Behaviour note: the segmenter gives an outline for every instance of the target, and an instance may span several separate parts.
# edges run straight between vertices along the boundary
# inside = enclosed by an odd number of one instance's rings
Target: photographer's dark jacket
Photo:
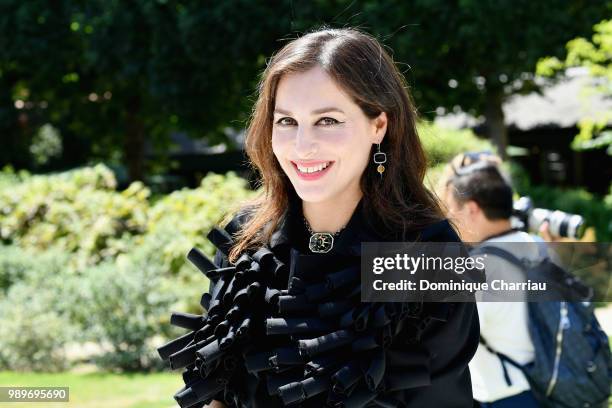
[[[211,280],[209,292],[203,295],[201,304],[209,312],[203,316],[178,313],[172,314],[172,324],[187,328],[190,332],[158,349],[161,357],[170,360],[172,368],[182,368],[185,385],[174,397],[181,407],[201,407],[212,399],[224,401],[227,406],[269,408],[282,406],[323,407],[407,407],[472,408],[472,394],[468,364],[478,346],[479,326],[475,303],[360,303],[360,260],[361,242],[389,241],[397,239],[377,235],[365,222],[361,200],[346,227],[335,240],[332,250],[325,254],[310,253],[299,200],[293,199],[269,245],[242,255],[233,266],[226,261],[232,243],[231,236],[246,219],[238,215],[223,229],[213,229],[208,236],[218,249],[213,264],[193,249],[188,256]],[[414,232],[413,240],[445,242],[460,241],[448,222],[444,220]]]

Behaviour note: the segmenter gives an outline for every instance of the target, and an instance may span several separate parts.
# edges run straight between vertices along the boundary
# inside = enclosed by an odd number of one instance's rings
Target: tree
[[[562,74],[566,68],[581,66],[587,67],[596,84],[588,87],[587,91],[601,94],[607,98],[612,97],[612,20],[604,20],[593,27],[593,34],[590,40],[580,37],[569,41],[566,46],[567,52],[564,61],[554,57],[543,58],[538,62],[537,73],[541,75],[550,77]],[[580,132],[572,142],[572,147],[577,150],[600,148],[608,146],[608,154],[612,155],[612,131],[605,130],[612,121],[612,111],[603,111],[597,117],[585,117],[578,123]]]
[[[143,179],[145,140],[161,149],[167,146],[170,132],[178,130],[214,141],[224,140],[220,130],[232,121],[247,119],[250,94],[266,58],[276,47],[276,40],[289,30],[288,24],[277,24],[272,9],[243,0],[234,0],[206,4],[193,0],[141,0],[121,1],[91,0],[87,1],[67,0],[55,2],[51,12],[46,3],[5,0],[0,5],[0,45],[6,45],[0,54],[0,107],[0,126],[15,134],[20,116],[34,129],[48,121],[59,129],[64,140],[82,146],[86,155],[101,158],[119,157],[128,168],[130,180]],[[16,92],[24,106],[15,109]],[[15,162],[10,154],[0,162]],[[11,140],[25,140],[16,134]]]
[[[38,128],[48,122],[58,129],[64,142],[63,157],[77,165],[89,158],[119,158],[128,167],[131,180],[141,179],[145,173],[144,152],[145,140],[161,149],[167,146],[170,132],[180,130],[213,142],[222,140],[225,126],[242,127],[250,112],[258,78],[269,57],[287,40],[324,23],[334,27],[357,26],[371,32],[394,50],[395,59],[405,67],[418,107],[425,116],[432,116],[439,106],[450,110],[457,107],[472,114],[486,116],[489,134],[503,152],[507,141],[501,105],[513,93],[530,91],[535,88],[532,78],[536,60],[543,55],[560,55],[567,40],[587,32],[596,19],[608,10],[604,4],[584,0],[510,1],[476,0],[444,1],[440,0],[380,1],[318,0],[310,3],[293,0],[258,2],[243,0],[208,2],[193,0],[58,0],[54,2],[0,0],[0,133],[11,142],[0,154],[0,164],[16,162],[14,151],[20,152],[22,164],[28,161],[27,143]]]
[[[371,3],[367,12],[367,26],[380,28],[379,33],[395,51],[395,59],[407,63],[411,66],[407,73],[418,104],[425,116],[432,116],[438,106],[447,110],[460,109],[475,116],[484,115],[487,134],[496,145],[500,153],[505,154],[507,135],[502,107],[503,102],[515,93],[527,93],[537,90],[533,77],[537,60],[544,55],[560,55],[567,40],[589,31],[591,26],[610,7],[600,2],[554,0],[540,1],[518,0],[513,1],[475,0],[447,1],[437,0],[415,0],[408,2],[398,0],[379,5]]]
[[[0,137],[3,145],[0,151],[0,164],[11,163],[19,167],[28,167],[30,142],[37,129],[36,117],[45,116],[48,106],[43,96],[47,93],[49,84],[59,87],[63,84],[62,77],[70,70],[69,63],[78,57],[78,49],[75,37],[70,33],[69,17],[63,4],[59,1],[57,7],[49,8],[46,1],[36,0],[25,2],[4,0],[0,2]]]
[[[503,156],[507,145],[507,134],[502,107],[505,100],[516,93],[527,93],[539,90],[533,80],[536,63],[542,55],[561,55],[564,43],[575,36],[588,33],[593,23],[612,8],[612,3],[557,0],[538,1],[522,0],[463,0],[457,1],[435,0],[391,0],[383,2],[372,0],[359,3],[348,1],[296,2],[291,9],[293,29],[303,31],[324,23],[339,27],[347,25],[360,27],[374,34],[393,50],[394,59],[404,67],[420,112],[427,117],[433,117],[439,107],[448,111],[461,110],[476,116],[484,115],[487,134]]]

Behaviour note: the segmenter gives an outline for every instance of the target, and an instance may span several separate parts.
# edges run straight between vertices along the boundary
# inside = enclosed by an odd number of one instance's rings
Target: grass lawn
[[[180,373],[135,374],[131,375],[125,374],[90,373],[84,374],[70,373],[50,374],[28,373],[0,372],[0,386],[69,386],[70,402],[40,403],[0,403],[0,408],[51,408],[55,407],[96,408],[172,408],[178,407],[172,396],[183,384]],[[612,400],[609,405],[612,408]]]
[[[0,403],[1,408],[45,408],[49,407],[102,408],[173,408],[178,407],[172,396],[183,384],[180,372],[147,374],[139,374],[77,373],[61,373],[57,374],[37,373],[19,373],[3,371],[0,375],[0,386],[65,386],[69,387],[69,402],[40,402]]]

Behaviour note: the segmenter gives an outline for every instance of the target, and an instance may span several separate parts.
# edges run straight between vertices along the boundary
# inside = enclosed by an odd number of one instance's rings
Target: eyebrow
[[[325,108],[320,108],[312,111],[311,113],[314,115],[319,114],[331,112],[336,112],[344,114],[344,113],[345,112],[338,108],[334,107],[323,107]],[[287,115],[291,115],[293,114],[289,111],[281,108],[275,108],[274,113],[277,113]]]

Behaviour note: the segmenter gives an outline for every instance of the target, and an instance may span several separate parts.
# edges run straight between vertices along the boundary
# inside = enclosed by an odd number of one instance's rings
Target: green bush
[[[227,212],[236,209],[240,202],[252,195],[245,180],[230,172],[226,175],[211,174],[204,178],[198,188],[180,190],[153,201],[147,188],[140,183],[133,183],[126,191],[117,192],[113,173],[102,165],[48,176],[18,175],[5,171],[5,184],[0,184],[0,207],[5,215],[0,220],[3,241],[8,245],[0,246],[0,298],[6,311],[0,319],[15,319],[27,312],[26,287],[45,301],[47,324],[40,324],[37,330],[22,329],[19,337],[6,338],[2,345],[12,360],[2,357],[2,364],[7,368],[18,367],[41,370],[37,354],[32,354],[29,345],[61,357],[65,341],[95,341],[110,348],[95,360],[106,369],[145,370],[162,367],[152,342],[156,336],[177,337],[181,330],[169,325],[169,310],[200,311],[199,296],[207,287],[209,281],[186,260],[186,253],[195,245],[212,257],[214,248],[205,236]],[[55,334],[62,325],[73,328],[70,339]]]
[[[7,246],[0,246],[0,326],[10,334],[0,336],[0,367],[11,369],[60,370],[66,367],[65,348],[67,342],[95,341],[102,345],[104,353],[95,358],[95,362],[106,369],[127,370],[148,370],[160,368],[162,364],[155,351],[160,335],[168,339],[178,337],[184,331],[169,325],[170,310],[200,312],[199,295],[207,288],[208,280],[184,258],[191,247],[196,246],[212,257],[214,246],[205,238],[208,231],[241,202],[253,195],[245,180],[230,172],[225,175],[209,174],[196,189],[185,189],[154,199],[147,188],[140,183],[134,183],[123,192],[115,191],[116,182],[112,172],[102,165],[48,176],[32,176],[7,170],[0,174],[0,236]],[[602,201],[583,191],[530,187],[528,178],[518,167],[509,166],[519,193],[531,195],[537,205],[580,213],[596,226],[599,240],[610,239],[612,193]],[[478,139],[469,131],[454,131],[421,124],[421,135],[431,162],[438,165],[429,169],[429,176],[437,171],[456,154],[464,151],[492,149],[489,143]]]
[[[197,302],[199,294],[206,289],[207,281],[203,275],[192,273],[193,283],[171,275],[165,268],[163,254],[159,249],[165,241],[151,239],[131,252],[108,262],[79,271],[65,266],[69,256],[53,249],[38,253],[15,247],[0,247],[0,277],[4,287],[0,294],[0,324],[3,334],[0,338],[0,369],[40,371],[58,371],[69,367],[71,359],[66,359],[67,344],[90,342],[101,344],[103,353],[93,360],[101,367],[112,370],[145,370],[163,367],[151,342],[157,336],[176,337],[182,333],[169,325],[169,309],[186,310],[190,305],[179,303],[184,296]],[[190,304],[192,309],[196,309],[198,304]]]
[[[24,177],[21,183],[14,180],[0,191],[0,208],[4,208],[6,216],[0,222],[4,241],[11,244],[0,249],[0,296],[6,296],[7,316],[16,317],[25,303],[12,288],[21,286],[35,288],[43,299],[57,299],[49,310],[49,324],[40,326],[40,332],[51,331],[64,320],[76,329],[71,340],[81,341],[95,341],[109,348],[94,361],[105,369],[142,370],[160,368],[162,364],[152,344],[152,339],[160,334],[172,338],[180,334],[169,323],[169,309],[200,311],[199,296],[207,287],[208,283],[205,277],[186,261],[185,254],[195,245],[212,257],[213,248],[206,238],[208,231],[243,200],[253,194],[247,187],[247,182],[233,173],[224,175],[209,174],[197,189],[182,189],[152,202],[148,189],[139,183],[134,183],[123,192],[115,191],[116,183],[112,173],[104,165],[55,175]],[[15,349],[20,343],[12,343],[5,346],[24,368],[39,369],[35,359]],[[41,344],[40,348],[61,355],[61,342]],[[39,332],[33,331],[31,344],[41,343]],[[5,362],[6,367],[15,367],[17,362]]]
[[[436,191],[438,187],[438,183],[443,174],[444,168],[449,161],[458,154],[466,152],[488,150],[495,152],[494,146],[487,140],[480,139],[470,130],[460,130],[452,129],[433,124],[428,122],[423,121],[418,124],[418,131],[420,139],[427,154],[428,162],[428,167],[425,179],[425,183],[430,190]]]
[[[510,161],[504,164],[505,170],[507,174],[509,174],[512,182],[512,186],[516,194],[520,192],[529,190],[531,187],[531,181],[528,173],[523,166],[516,162]]]
[[[0,245],[0,300],[7,295],[13,285],[19,283],[26,283],[41,288],[53,287],[56,282],[59,286],[69,273],[65,265],[69,257],[60,251],[54,250],[38,252],[21,248],[14,246],[4,246]]]
[[[77,270],[111,260],[141,244],[146,237],[167,225],[173,226],[175,239],[163,249],[166,264],[171,266],[170,270],[176,273],[184,263],[184,254],[194,245],[198,245],[210,253],[213,247],[205,238],[206,233],[235,205],[251,195],[246,181],[231,172],[226,175],[211,174],[204,178],[198,188],[180,190],[163,197],[151,205],[150,192],[141,182],[132,183],[125,191],[115,192],[116,182],[112,172],[105,166],[99,165],[92,168],[84,168],[69,172],[46,176],[33,176],[25,178],[22,183],[11,183],[9,188],[0,188],[0,207],[4,215],[0,220],[0,237],[5,244],[40,250],[55,248],[74,255],[70,258],[70,266]]]
[[[203,178],[199,187],[195,189],[183,189],[172,193],[156,201],[148,213],[147,234],[138,238],[138,246],[148,240],[164,242],[164,246],[156,250],[162,251],[164,264],[168,271],[175,274],[185,265],[185,255],[195,245],[210,256],[214,255],[213,246],[205,237],[213,226],[217,225],[225,214],[236,210],[238,205],[254,193],[248,189],[247,181],[230,171],[227,175],[210,174]]]
[[[5,244],[13,244],[21,247],[43,250],[53,247],[74,255],[71,259],[71,266],[78,269],[110,259],[125,251],[125,238],[145,231],[149,191],[140,183],[134,183],[126,190],[119,193],[114,191],[116,184],[112,172],[104,166],[100,165],[92,168],[85,168],[49,176],[30,176],[21,183],[0,189],[0,207],[5,215],[0,220],[0,237]]]
[[[28,171],[22,170],[16,173],[12,166],[9,165],[4,167],[4,168],[0,170],[0,190],[7,188],[13,185],[21,182],[30,176],[29,175]],[[2,214],[2,208],[0,208],[0,214]]]
[[[72,291],[70,281],[77,278],[69,275],[64,265],[68,258],[55,250],[39,254],[19,248],[0,246],[0,325],[2,332],[0,339],[0,368],[13,370],[56,371],[65,369],[68,363],[65,357],[65,346],[68,341],[73,341],[79,333],[73,319],[72,310],[79,304],[70,298],[79,291]]]
[[[6,297],[0,301],[0,325],[2,332],[0,339],[0,368],[9,370],[28,371],[61,371],[69,368],[69,362],[66,357],[66,345],[77,333],[77,329],[68,318],[54,309],[54,302],[58,301],[56,293],[22,283],[13,286]]]
[[[25,257],[23,256],[23,250],[20,249],[14,246],[0,246],[0,299],[7,295],[10,288],[15,284],[24,280],[28,274],[37,263],[31,256]]]
[[[478,138],[471,130],[459,130],[447,128],[426,122],[421,122],[418,127],[419,136],[428,157],[429,167],[435,167],[448,163],[456,154],[472,151],[481,151],[485,150],[496,151],[490,141]]]
[[[95,362],[104,369],[115,370],[137,371],[150,369],[160,365],[150,341],[154,336],[160,333],[162,316],[168,313],[170,307],[176,300],[176,286],[164,281],[163,273],[158,264],[153,261],[145,263],[133,262],[123,265],[108,262],[97,266],[87,272],[88,290],[88,298],[84,306],[89,320],[91,339],[111,346],[106,352],[95,358]]]
[[[16,370],[47,371],[57,371],[66,368],[69,363],[64,356],[67,343],[80,342],[86,340],[87,331],[82,312],[85,292],[81,275],[66,267],[70,255],[57,250],[38,252],[12,246],[0,246],[0,325],[2,332],[0,339],[0,368]]]

